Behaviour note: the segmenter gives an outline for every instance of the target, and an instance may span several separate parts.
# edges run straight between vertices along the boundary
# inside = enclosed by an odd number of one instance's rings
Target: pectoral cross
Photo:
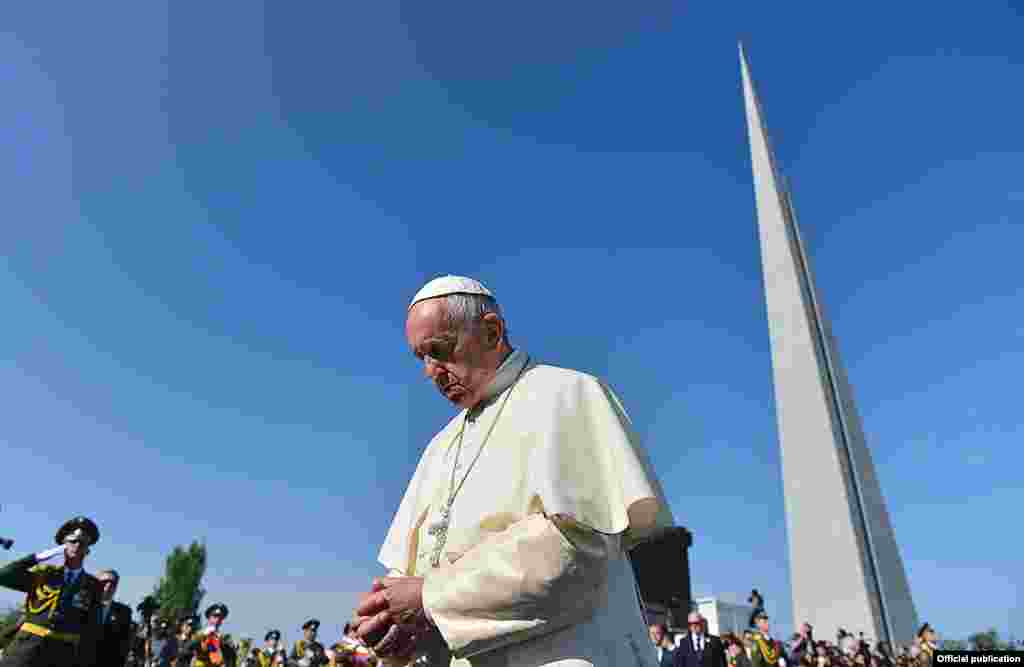
[[[442,507],[440,520],[430,525],[428,529],[428,535],[434,537],[435,543],[431,560],[432,567],[439,567],[442,552],[446,542],[448,529],[450,524],[450,507],[446,505]]]

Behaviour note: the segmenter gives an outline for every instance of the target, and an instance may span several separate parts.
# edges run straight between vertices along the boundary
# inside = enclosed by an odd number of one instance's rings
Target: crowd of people
[[[660,667],[930,667],[937,644],[936,633],[928,622],[921,626],[912,645],[894,649],[882,641],[873,644],[860,633],[857,637],[841,628],[834,642],[826,639],[815,640],[812,625],[805,623],[786,642],[772,637],[769,616],[762,610],[757,610],[751,619],[752,627],[741,633],[727,633],[719,637],[709,634],[706,620],[696,611],[688,615],[687,632],[672,634],[663,623],[651,625],[649,631]]]
[[[302,625],[303,636],[290,647],[283,646],[279,629],[267,631],[262,646],[253,646],[252,640],[237,641],[222,629],[230,611],[225,603],[214,604],[205,609],[203,625],[195,615],[173,621],[142,610],[143,620],[135,622],[131,608],[115,599],[120,578],[116,570],[104,570],[91,575],[84,567],[86,557],[101,535],[93,520],[79,516],[64,523],[55,534],[56,547],[28,555],[0,567],[0,585],[26,594],[18,621],[5,629],[0,639],[0,667],[291,667],[372,667],[378,661],[351,625],[346,625],[343,636],[326,647],[318,641],[320,621],[312,618]],[[62,565],[48,562],[63,554]]]
[[[126,667],[203,667],[207,665],[223,665],[227,667],[371,667],[377,664],[377,660],[365,643],[357,637],[352,626],[346,623],[342,637],[338,641],[326,646],[318,640],[320,621],[312,618],[302,625],[303,637],[289,647],[283,643],[281,630],[273,629],[266,632],[261,645],[248,638],[235,639],[231,634],[222,632],[222,625],[227,616],[227,606],[214,604],[206,612],[206,626],[198,631],[196,617],[186,617],[174,626],[166,620],[153,618],[148,631],[140,624],[133,629],[133,642],[122,664]]]

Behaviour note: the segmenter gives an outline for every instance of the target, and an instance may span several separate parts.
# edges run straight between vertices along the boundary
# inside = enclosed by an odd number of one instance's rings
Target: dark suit
[[[694,650],[694,640],[691,634],[686,634],[680,641],[679,645],[674,653],[674,667],[727,667],[727,662],[724,647],[721,641],[717,636],[709,635],[703,635],[703,650],[699,653]]]
[[[674,659],[675,651],[671,649],[662,649],[661,658],[660,657],[659,667],[674,667]],[[656,649],[656,656],[657,654],[657,647]]]
[[[96,624],[87,644],[83,647],[81,667],[123,667],[133,643],[134,637],[132,631],[132,611],[128,606],[115,601],[111,605],[109,614],[104,622],[102,615],[105,608],[101,608],[101,616],[97,618]]]

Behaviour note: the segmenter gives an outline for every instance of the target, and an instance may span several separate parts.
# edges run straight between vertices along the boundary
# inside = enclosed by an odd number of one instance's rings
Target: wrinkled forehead
[[[447,317],[447,308],[443,299],[436,298],[419,302],[412,307],[408,313],[406,323],[406,334],[409,345],[415,348],[424,341],[447,332],[450,328]]]

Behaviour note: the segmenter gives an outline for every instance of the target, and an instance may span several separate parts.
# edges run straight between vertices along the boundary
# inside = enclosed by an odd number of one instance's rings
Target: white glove
[[[47,550],[40,552],[35,555],[37,562],[43,562],[51,559],[64,552],[64,546],[58,546]]]

